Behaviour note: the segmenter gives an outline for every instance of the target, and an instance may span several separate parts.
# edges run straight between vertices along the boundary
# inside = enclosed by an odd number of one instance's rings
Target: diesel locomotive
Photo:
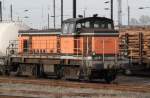
[[[7,49],[7,54],[9,55],[5,59],[5,73],[9,74],[18,75],[23,75],[39,77],[48,77],[52,78],[71,79],[88,80],[99,79],[103,79],[109,82],[113,81],[116,77],[117,73],[119,48],[119,34],[114,28],[113,20],[103,17],[92,16],[94,17],[78,18],[74,18],[68,19],[63,22],[61,30],[57,29],[43,30],[35,30],[33,29],[25,31],[19,31],[18,40],[14,41],[10,41],[10,45]]]

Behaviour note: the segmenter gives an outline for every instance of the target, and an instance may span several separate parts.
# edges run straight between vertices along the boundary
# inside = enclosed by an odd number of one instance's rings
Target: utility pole
[[[76,0],[73,0],[73,18],[76,18]]]
[[[10,8],[10,16],[12,22],[13,20],[13,8],[11,3]]]
[[[54,14],[53,12],[54,16],[53,17],[54,19],[53,23],[54,21],[54,30],[56,25],[56,23],[55,25],[56,21],[55,19],[56,19],[55,6],[55,0],[53,0],[53,10]]]
[[[118,26],[121,27],[122,25],[122,0],[118,0]]]
[[[2,2],[0,0],[0,21],[2,22],[3,19],[2,18],[3,14],[2,16]]]
[[[61,0],[61,25],[62,27],[63,19],[63,0]]]
[[[113,0],[111,0],[111,18],[113,21]]]
[[[86,16],[86,12],[84,8],[83,15],[84,13],[84,19]]]
[[[50,19],[49,21],[50,16],[48,12],[48,28],[49,30],[49,25]]]
[[[110,17],[113,21],[113,0],[109,0],[111,1],[106,1],[103,3],[110,3]],[[109,8],[105,8],[105,10],[109,10]]]
[[[130,6],[128,4],[128,27],[130,24]]]

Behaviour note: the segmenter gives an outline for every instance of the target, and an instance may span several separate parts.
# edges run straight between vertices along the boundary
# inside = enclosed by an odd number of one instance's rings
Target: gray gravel
[[[56,86],[57,87],[41,85],[25,84],[12,84],[11,82],[9,83],[0,83],[0,94],[2,95],[19,96],[31,97],[40,98],[150,98],[150,93],[128,92],[119,91],[109,90],[96,89],[84,88],[71,88]],[[128,84],[126,83],[135,84],[141,84],[150,85],[150,78],[142,78],[132,77],[128,77],[120,76],[122,77],[118,77],[117,82],[123,84]]]
[[[57,87],[48,86],[38,85],[24,84],[20,84],[2,83],[0,87],[1,91],[0,90],[1,94],[7,95],[18,96],[32,97],[49,98],[150,98],[150,93],[140,93],[130,92],[126,92],[110,90],[97,90],[93,89],[79,88],[73,88]],[[34,94],[36,93],[19,92],[18,94],[18,91],[25,91],[38,92],[42,92]],[[75,94],[72,96],[68,96],[68,94]],[[80,94],[84,94],[85,95],[80,95]],[[13,91],[17,90],[16,91],[16,92]],[[5,92],[6,91],[8,92]],[[45,93],[42,93],[43,92]]]

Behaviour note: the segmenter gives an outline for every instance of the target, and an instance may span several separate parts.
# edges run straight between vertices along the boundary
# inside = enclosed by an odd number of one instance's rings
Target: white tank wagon
[[[27,26],[26,26],[19,22],[4,22],[0,23],[0,57],[7,55],[6,54],[6,50],[9,45],[9,41],[12,40],[16,40],[18,35],[18,31],[21,30],[26,30],[31,29]]]

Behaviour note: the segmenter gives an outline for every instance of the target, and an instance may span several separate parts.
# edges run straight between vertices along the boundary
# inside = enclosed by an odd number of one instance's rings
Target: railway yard
[[[111,84],[106,84],[102,81],[89,83],[85,82],[73,81],[53,80],[45,79],[31,79],[27,78],[5,77],[0,77],[0,98],[102,98],[100,97],[107,98],[149,98],[150,96],[150,79],[148,78],[135,77],[119,76],[115,82]]]
[[[108,39],[101,40],[102,38],[98,36],[104,36],[104,35],[96,35],[99,37],[92,36],[99,39],[95,40],[95,46],[88,46],[89,42],[92,43],[92,40],[84,35],[84,36],[81,42],[83,41],[85,42],[81,43],[81,47],[83,43],[82,52],[85,57],[87,56],[87,60],[83,59],[77,54],[82,51],[73,51],[75,47],[76,48],[81,48],[75,45],[71,48],[73,53],[70,57],[63,54],[59,51],[60,46],[65,49],[69,49],[70,46],[64,42],[63,45],[60,45],[59,41],[63,41],[63,35],[61,39],[57,39],[58,36],[54,38],[57,43],[55,41],[57,51],[50,51],[49,53],[45,52],[48,50],[41,50],[43,49],[47,49],[47,45],[52,45],[47,43],[42,44],[44,48],[40,48],[42,46],[34,47],[36,49],[30,49],[31,47],[27,47],[29,42],[25,39],[21,40],[26,44],[21,44],[21,52],[15,52],[6,58],[6,61],[1,69],[1,73],[5,76],[0,76],[0,98],[150,98],[150,81],[149,74],[150,76],[149,70],[150,66],[149,57],[149,53],[150,49],[149,44],[149,28],[135,28],[126,28],[121,31],[118,39],[118,35],[113,35],[114,39],[110,41],[116,49],[116,40],[120,40],[118,52],[113,50],[108,50],[111,45],[108,40],[110,39],[109,36],[105,35]],[[88,55],[91,51],[87,50],[96,46],[99,41],[103,42],[103,50],[94,50],[98,53],[97,57],[103,57],[101,64],[101,59],[97,58],[96,59],[96,55],[92,56],[91,57],[93,61],[88,60]],[[113,62],[118,59],[119,63],[119,55],[117,59],[117,55],[122,53],[125,58],[128,58],[128,62],[122,66],[118,67],[118,71],[114,70]],[[131,76],[118,75],[117,71],[121,72],[122,69],[119,71],[119,68],[125,68],[129,71]],[[64,39],[68,42],[72,41],[77,44],[81,41],[75,41],[81,39],[77,38],[72,40]],[[31,36],[36,38],[39,33],[31,31],[29,32],[35,36]],[[147,72],[144,71],[141,77],[135,75],[146,69]],[[54,76],[60,79],[45,79],[45,77],[51,77]],[[49,37],[44,37],[41,34],[41,39],[49,38],[54,36],[50,35]],[[108,46],[104,51],[104,40],[106,40],[105,45]],[[16,76],[23,76],[26,75],[30,77],[13,77]],[[93,69],[89,70],[92,67],[86,66],[92,64]],[[81,81],[88,78],[90,82],[86,81]],[[61,55],[57,58],[57,52],[61,54]],[[27,36],[23,31],[22,36]],[[105,57],[105,54],[110,56],[110,58]],[[35,42],[35,45],[39,45],[39,42]],[[102,45],[99,45],[98,49],[101,49]],[[51,52],[55,52],[55,56],[51,54]],[[68,50],[61,52],[68,53]],[[96,19],[92,17],[86,19]],[[119,49],[124,50],[119,53]],[[99,62],[94,61],[94,59],[99,60]],[[76,81],[73,79],[79,79],[80,81]],[[106,66],[101,68],[97,66]],[[29,41],[31,41],[31,37],[29,37]],[[32,45],[35,40],[33,40],[31,45]],[[16,49],[12,47],[11,50]],[[43,78],[37,78],[41,76]],[[108,84],[109,81],[112,84]],[[126,70],[123,69],[124,73]],[[5,77],[9,74],[10,76]],[[43,30],[39,32],[44,32]],[[26,49],[29,48],[30,51]],[[113,54],[109,55],[107,53]],[[112,67],[109,66],[112,64]],[[75,55],[76,53],[77,57]]]
[[[15,20],[13,18],[13,8],[11,3],[10,10],[10,18],[12,23],[3,24],[2,13],[4,3],[0,0],[0,22],[2,22],[2,29],[0,28],[0,91],[0,98],[150,98],[150,17],[142,16],[139,18],[139,22],[133,19],[130,19],[130,10],[129,1],[127,0],[128,10],[128,25],[123,23],[122,14],[122,1],[118,0],[118,18],[117,23],[113,16],[115,16],[113,7],[116,2],[112,0],[103,2],[106,3],[110,3],[110,8],[104,8],[110,10],[110,18],[102,15],[97,15],[100,13],[95,12],[85,17],[87,8],[84,8],[84,15],[77,15],[77,0],[73,0],[73,17],[68,17],[63,20],[64,14],[63,0],[60,1],[61,6],[59,9],[61,14],[60,23],[57,23],[55,19],[57,17],[55,12],[56,8],[55,0],[53,0],[53,16],[50,16],[49,7],[48,8],[47,26],[43,25],[44,28],[25,27],[21,25],[13,24]],[[36,20],[46,21],[43,16],[45,11],[42,6],[42,15],[43,19],[37,18]],[[54,18],[54,27],[51,27],[51,17]],[[139,9],[150,8],[150,7],[139,7]],[[23,13],[30,11],[29,9],[25,9]],[[133,20],[137,23],[130,24]],[[30,18],[27,15],[23,18]],[[17,21],[20,21],[19,16]],[[23,19],[23,24],[26,21]],[[56,24],[59,24],[58,28]],[[35,24],[31,22],[30,24]],[[145,19],[147,19],[148,23]]]
[[[6,77],[7,76],[1,76],[0,79],[0,98],[150,98],[150,85],[149,70],[147,70],[147,72],[144,71],[145,74],[141,74],[141,76],[136,76],[134,75],[130,76],[118,75],[115,81],[114,80],[111,84],[107,84],[104,80],[98,80],[87,82],[89,81],[76,81],[56,79],[51,79],[24,77],[15,77],[11,75]],[[149,45],[143,42],[148,42],[143,35],[140,41],[140,37],[139,32],[147,32],[150,30],[148,29],[144,30],[140,28],[138,29],[133,28],[129,28],[122,32],[129,32],[129,33],[126,39],[124,34],[120,36],[124,38],[123,40],[127,40],[128,44],[128,47],[124,46],[124,44],[119,45],[124,49],[125,48],[126,48],[130,50],[130,46],[132,51],[132,52],[128,51],[129,57],[131,59],[130,62],[132,61],[134,65],[132,70],[136,68],[142,69],[146,65],[141,65],[141,63],[146,64],[147,62],[147,66],[149,63],[148,61],[149,57],[148,52],[149,47],[147,45]],[[132,74],[140,74],[140,71],[134,71],[137,72]],[[131,32],[135,32],[134,34],[135,36],[129,34],[133,33]],[[139,67],[135,64],[139,64],[140,66]],[[133,41],[133,44],[130,43]],[[134,49],[137,51],[133,51]],[[135,44],[136,46],[132,45]],[[145,47],[142,46],[146,45]],[[144,52],[147,51],[147,53]],[[131,38],[134,37],[136,38]],[[146,67],[149,68],[148,66]]]
[[[111,47],[108,47],[105,51],[98,50],[96,53],[103,54],[103,63],[107,68],[100,69],[96,65],[102,66],[101,63],[94,62],[88,62],[88,60],[84,63],[83,58],[78,58],[74,59],[69,56],[67,58],[63,58],[67,55],[59,58],[55,58],[58,57],[50,54],[51,53],[46,53],[46,50],[38,51],[39,47],[28,51],[26,48],[28,43],[25,39],[26,44],[22,44],[22,52],[15,54],[11,54],[9,64],[7,61],[2,68],[1,73],[5,73],[4,76],[0,76],[0,98],[150,98],[150,85],[149,70],[150,66],[149,59],[149,29],[145,28],[145,29],[141,28],[137,29],[137,28],[126,28],[121,31],[119,38],[121,39],[119,44],[122,54],[128,54],[123,56],[129,59],[128,66],[125,65],[121,68],[129,68],[126,70],[132,72],[132,76],[128,76],[120,75],[116,77],[116,70],[110,70],[109,66],[106,66],[109,61],[111,63],[107,65],[115,64],[112,62],[116,60],[112,59],[108,61],[104,54],[108,54],[104,52],[112,53],[113,55],[110,55],[110,57],[118,52],[111,50],[106,50]],[[83,48],[82,53],[87,57],[89,47],[92,49],[91,47],[87,45],[90,38],[84,36],[83,40],[87,44],[81,48]],[[95,70],[91,69],[91,71],[87,70],[87,69],[92,67],[85,67],[84,64],[92,64]],[[54,76],[61,79],[45,79],[44,75],[45,76]],[[134,75],[140,74],[140,71],[143,71],[144,68],[147,72],[144,71],[141,77]],[[16,76],[21,76],[26,74],[30,77],[13,77]],[[82,81],[88,77],[85,76],[92,76],[88,78],[90,82],[86,81]],[[76,76],[80,81],[72,81]],[[59,52],[60,43],[57,43],[59,46],[55,52]],[[64,49],[70,49],[70,45],[65,44],[61,46],[69,46],[69,47]],[[75,39],[74,43],[79,44],[78,40],[80,39]],[[31,31],[30,34],[39,34],[39,33]],[[95,43],[96,43],[102,39],[98,37]],[[72,51],[74,55],[80,51]],[[114,48],[116,45],[113,39],[111,43],[114,43]],[[79,47],[72,46],[72,50]],[[118,38],[118,36],[114,35],[113,34],[114,38]],[[56,39],[58,42],[63,40]],[[103,50],[104,48],[104,39],[103,41]],[[43,77],[41,78],[32,78],[34,77]],[[71,41],[67,39],[67,43]],[[37,46],[40,44],[35,42]],[[109,85],[108,82],[113,82]],[[62,51],[67,53],[69,51]],[[40,37],[46,38],[41,35]],[[107,45],[110,46],[110,44],[106,43]],[[142,31],[144,33],[138,33]],[[103,36],[102,34],[97,36]],[[100,45],[98,49],[101,49]],[[87,53],[84,53],[85,49]],[[77,62],[76,59],[80,59]],[[10,76],[5,77],[9,74]],[[70,81],[68,80],[67,79],[69,77]],[[47,44],[45,49],[47,49]],[[4,67],[6,69],[3,71]],[[127,71],[123,69],[124,72]],[[31,40],[31,36],[29,40]],[[116,59],[117,55],[115,55]],[[102,75],[102,77],[98,76]]]

